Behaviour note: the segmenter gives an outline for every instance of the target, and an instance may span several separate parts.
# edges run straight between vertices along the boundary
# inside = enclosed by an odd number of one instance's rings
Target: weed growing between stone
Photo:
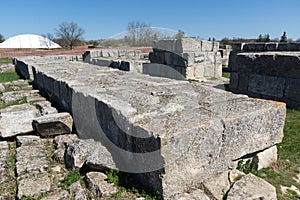
[[[19,78],[19,77],[15,71],[11,71],[13,72],[8,72],[0,73],[0,83],[8,82],[16,80],[20,79]]]
[[[229,78],[230,78],[230,72],[222,72],[222,77]]]
[[[81,176],[79,169],[75,169],[77,170],[69,171],[69,172],[64,179],[60,182],[59,187],[61,187],[63,189],[67,190],[71,185],[79,180],[82,180],[83,182],[83,178]]]
[[[8,64],[12,63],[12,59],[10,58],[0,58],[0,65],[4,64]]]
[[[0,195],[3,196],[8,199],[14,199],[16,195],[17,191],[17,181],[15,177],[16,159],[15,153],[16,149],[16,143],[14,142],[9,142],[8,144],[9,150],[6,156],[5,168],[6,170],[2,173],[0,174],[3,182],[1,184]]]
[[[146,200],[157,200],[162,199],[161,194],[157,191],[153,193],[148,193],[143,190],[139,190],[134,187],[130,188],[132,189],[128,189],[126,188],[121,186],[122,178],[122,172],[121,172],[117,170],[109,169],[105,171],[105,173],[107,176],[107,182],[112,183],[118,188],[118,191],[110,196],[112,197],[110,198],[117,199],[128,199],[133,194],[138,197],[144,197],[145,199]]]

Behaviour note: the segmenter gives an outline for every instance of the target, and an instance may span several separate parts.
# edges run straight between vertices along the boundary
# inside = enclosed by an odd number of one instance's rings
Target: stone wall
[[[270,52],[268,51],[274,52],[289,51],[287,52],[296,51],[300,51],[300,43],[240,43],[236,44],[232,44],[232,51],[230,52],[229,61],[229,66],[231,69],[231,66],[236,66],[236,64],[237,54],[241,53],[245,53],[250,52],[248,53],[255,52]]]
[[[105,49],[101,50],[96,50],[86,51],[83,55],[83,61],[91,64],[100,66],[109,67],[125,71],[129,71],[142,72],[142,63],[147,62],[145,58],[145,54],[143,54],[141,50],[111,49]]]
[[[232,50],[232,49],[231,45],[222,45],[221,47],[220,45],[220,50],[219,50],[221,54],[222,60],[222,66],[228,66],[229,64],[229,59],[230,53]]]
[[[153,53],[150,53],[149,58],[152,64],[147,64],[143,65],[143,73],[151,75],[179,79],[192,79],[203,80],[211,78],[222,78],[222,62],[221,55],[219,51],[219,43],[202,40],[195,39],[191,38],[183,38],[181,39],[177,39],[161,40],[153,42]]]
[[[248,44],[236,45],[234,52],[235,55],[231,57],[231,62],[230,66],[231,70],[230,85],[230,90],[237,93],[241,93],[256,97],[276,100],[286,102],[289,107],[293,108],[300,109],[300,63],[299,59],[300,55],[300,43],[268,43],[266,44]],[[243,51],[243,53],[238,53],[238,51]]]
[[[136,73],[128,73],[110,68],[96,66],[85,63],[53,60],[45,58],[23,58],[16,62],[17,68],[26,66],[32,69],[22,70],[24,72],[32,71],[34,84],[47,95],[50,100],[62,109],[72,114],[77,133],[82,139],[94,138],[99,146],[104,146],[110,153],[116,167],[138,182],[142,187],[160,191],[166,199],[173,199],[172,196],[185,191],[213,177],[219,173],[225,172],[236,167],[236,161],[250,155],[254,155],[282,141],[285,116],[285,104],[276,102],[248,98],[244,95],[238,95],[199,84],[149,76]],[[102,163],[107,159],[101,159]]]

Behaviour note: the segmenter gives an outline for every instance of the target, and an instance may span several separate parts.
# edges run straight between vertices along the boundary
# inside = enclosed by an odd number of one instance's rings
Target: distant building
[[[48,49],[61,48],[61,46],[45,37],[39,36],[40,35],[26,34],[22,34],[20,35],[14,36],[9,38],[0,44],[0,48],[39,48]]]

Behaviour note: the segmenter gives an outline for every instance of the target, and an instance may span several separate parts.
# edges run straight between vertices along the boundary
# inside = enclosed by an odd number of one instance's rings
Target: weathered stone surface
[[[79,181],[71,185],[69,189],[70,191],[71,198],[75,200],[86,200],[87,198],[86,193],[85,195],[85,191],[81,185]]]
[[[23,196],[33,196],[37,197],[41,195],[43,193],[50,191],[51,187],[51,182],[49,178],[47,173],[41,173],[35,176],[23,177],[22,178],[18,180],[18,193],[17,195],[20,200],[22,197]]]
[[[154,52],[149,55],[150,62],[152,63],[143,65],[143,74],[148,74],[152,76],[171,78],[179,80],[186,79],[191,79],[204,80],[207,78],[211,78],[213,77],[218,78],[222,78],[222,58],[220,52],[216,52],[219,50],[219,43],[217,42],[206,41],[192,38],[181,38],[183,39],[165,40],[161,40],[154,42],[153,46]]]
[[[229,177],[229,171],[224,171],[226,172],[220,173],[209,179],[203,182],[204,185],[211,193],[217,200],[223,200],[224,195],[229,189],[231,185],[230,186]]]
[[[39,116],[39,112],[34,106],[27,104],[23,104],[19,105],[11,106],[10,107],[0,110],[0,136],[5,138],[8,137],[12,137],[21,134],[27,133],[33,131],[32,124],[31,124],[33,119]]]
[[[115,169],[116,169],[116,167],[114,161],[113,161],[111,153],[108,152],[106,148],[102,146],[99,142],[95,142],[94,140],[76,140],[76,141],[69,143],[68,146],[65,156],[66,165],[70,168],[72,169],[76,168],[80,168],[85,164],[91,169],[98,170],[102,170],[110,168]]]
[[[3,84],[1,82],[0,85],[0,92],[6,91],[5,90],[5,88]]]
[[[242,172],[236,169],[232,170],[229,172],[228,178],[230,182],[230,184],[232,184],[239,180],[244,176],[245,176],[245,173]]]
[[[66,166],[71,169],[80,168],[82,167],[85,162],[87,158],[90,154],[90,150],[92,147],[88,141],[84,140],[76,140],[76,141],[69,143],[65,154],[65,158]],[[92,141],[91,139],[90,141]]]
[[[0,172],[5,171],[6,162],[6,158],[9,148],[8,143],[5,141],[0,141]],[[3,181],[2,179],[2,182],[0,178],[0,180],[0,185]]]
[[[299,89],[300,81],[300,63],[299,59],[300,53],[297,51],[293,52],[281,51],[283,52],[277,51],[273,52],[240,53],[238,53],[233,65],[231,65],[232,69],[232,73],[229,88],[233,91],[249,95],[255,97],[271,99],[286,102],[289,107],[300,109],[300,93]]]
[[[66,113],[56,113],[44,115],[33,120],[32,124],[34,128],[40,136],[45,137],[53,137],[59,135],[72,133],[73,120],[72,116],[68,113],[64,112]]]
[[[170,199],[183,200],[210,200],[210,199],[202,190],[198,189],[195,189],[189,193],[184,193],[176,195]]]
[[[69,143],[70,143],[78,139],[78,136],[75,134],[67,134],[65,135],[60,135],[55,137],[53,141],[56,148],[56,149],[53,155],[53,158],[58,161],[62,163],[65,163],[65,159],[64,158],[66,149]]]
[[[15,71],[13,70],[15,69],[13,64],[9,63],[10,64],[1,64],[0,67],[0,73],[11,71]]]
[[[41,173],[46,172],[46,168],[47,168],[49,164],[46,158],[45,152],[43,150],[42,145],[30,145],[26,146],[27,145],[17,148],[16,153],[16,171],[18,176],[25,175],[23,174],[30,173]]]
[[[39,136],[31,135],[27,135],[25,136],[17,136],[17,146],[27,146],[38,145],[42,145],[42,142]]]
[[[28,96],[26,100],[27,100],[28,103],[40,102],[41,101],[45,101],[47,100],[43,97],[39,96]]]
[[[16,91],[4,92],[1,98],[1,100],[5,103],[10,103],[18,100],[22,98],[23,97],[33,96],[37,94],[38,92],[38,90],[18,90],[20,91]]]
[[[267,149],[262,152],[258,153],[253,159],[253,162],[257,163],[258,169],[259,170],[263,168],[265,168],[269,167],[273,164],[277,162],[277,149],[276,145],[272,147]]]
[[[232,167],[234,161],[246,155],[255,153],[281,142],[283,135],[283,130],[285,115],[285,104],[276,102],[248,98],[244,95],[237,95],[217,89],[195,83],[191,84],[187,82],[147,76],[136,73],[129,73],[97,67],[85,63],[69,62],[56,63],[52,61],[47,63],[47,58],[37,58],[33,60],[28,59],[23,61],[32,66],[35,71],[34,76],[35,83],[45,92],[51,96],[53,101],[66,111],[71,112],[78,135],[82,138],[92,138],[97,141],[102,142],[92,146],[104,145],[110,153],[117,168],[123,171],[132,173],[133,178],[139,182],[142,186],[161,191],[165,198],[187,190],[191,185],[200,183],[218,173],[225,171]],[[75,144],[69,147],[69,163],[71,167],[81,167],[89,155],[88,149],[78,153],[74,153],[79,144]]]
[[[56,192],[52,194],[48,195],[45,197],[40,200],[64,200],[69,199],[69,195],[68,191],[62,190],[63,191]]]
[[[118,190],[114,185],[113,183],[109,183],[106,181],[107,177],[106,175],[100,172],[90,172],[86,174],[85,178],[88,189],[99,197],[108,197],[113,194],[117,192]]]
[[[48,101],[37,101],[39,102],[34,102],[33,105],[35,105],[38,109],[39,107],[39,109],[41,113],[41,115],[45,115],[54,113],[58,113],[57,109],[51,106],[51,103]]]
[[[69,143],[74,141],[77,140],[78,140],[78,136],[75,134],[66,134],[64,135],[60,135],[55,137],[53,141],[55,146],[57,149],[60,148],[65,148]]]
[[[227,200],[248,199],[262,199],[275,200],[277,199],[275,187],[266,181],[258,177],[257,177],[250,173],[250,174],[246,175],[236,182],[228,193]]]

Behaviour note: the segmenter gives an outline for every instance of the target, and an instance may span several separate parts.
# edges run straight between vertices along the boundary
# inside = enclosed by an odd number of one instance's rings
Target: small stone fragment
[[[75,200],[83,200],[87,199],[85,192],[85,191],[81,185],[79,181],[78,181],[70,186],[70,190],[71,198]]]
[[[248,199],[260,199],[277,200],[276,191],[275,187],[266,181],[250,173],[241,178],[239,181],[235,182],[235,183],[228,193],[227,200]]]
[[[115,187],[113,183],[108,183],[107,181],[107,177],[104,173],[98,172],[90,172],[86,174],[86,181],[88,189],[92,192],[96,194],[99,198],[104,196],[107,197],[117,192],[117,188]]]
[[[71,115],[68,113],[55,113],[51,114],[48,114],[37,118],[33,120],[32,124],[34,128],[38,133],[40,135],[43,137],[52,137],[58,135],[67,134],[72,132],[73,119]]]

